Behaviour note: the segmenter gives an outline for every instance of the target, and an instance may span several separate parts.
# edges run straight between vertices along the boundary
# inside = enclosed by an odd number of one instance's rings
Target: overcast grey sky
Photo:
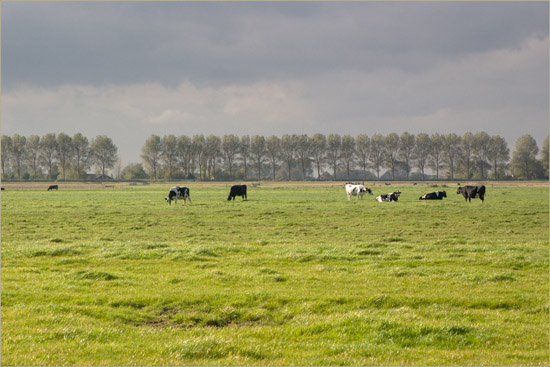
[[[246,2],[29,2],[1,1],[2,91],[2,134],[82,133],[89,138],[104,134],[113,138],[124,164],[138,162],[141,147],[150,134],[166,135],[223,134],[277,135],[297,133],[382,134],[393,132],[459,133],[483,131],[505,137],[512,149],[518,136],[530,133],[541,143],[549,131],[549,2],[540,2]]]

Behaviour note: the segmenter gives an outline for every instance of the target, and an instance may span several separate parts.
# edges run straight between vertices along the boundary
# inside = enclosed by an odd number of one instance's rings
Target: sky
[[[403,133],[458,133],[483,131],[506,138],[512,151],[517,138],[526,133],[534,136],[540,145],[549,132],[549,2],[244,2],[33,2],[1,1],[1,134],[42,135],[52,132],[81,133],[90,139],[105,134],[117,145],[123,165],[140,161],[140,150],[149,135],[268,135],[331,133],[345,135]]]

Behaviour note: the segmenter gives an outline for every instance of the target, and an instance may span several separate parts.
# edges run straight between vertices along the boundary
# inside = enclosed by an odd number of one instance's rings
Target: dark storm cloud
[[[548,133],[549,93],[548,2],[64,2],[28,2],[2,1],[2,133],[28,135],[52,132],[81,133],[91,137],[105,133],[114,139],[125,162],[139,161],[139,148],[150,134],[261,134],[314,133],[365,134],[397,132],[458,133],[481,131],[504,136],[511,146],[520,134],[531,133],[541,142]]]
[[[74,83],[83,84],[158,82],[167,85],[175,85],[186,80],[199,84],[245,83],[282,78],[295,78],[340,70],[357,70],[370,71],[385,68],[413,71],[428,69],[440,61],[483,50],[519,47],[524,38],[535,35],[544,39],[548,33],[548,3],[408,3],[380,3],[376,2],[348,3],[275,2],[271,3],[227,2],[214,3],[158,2],[9,2],[2,3],[2,83],[7,88],[23,83],[51,86]]]

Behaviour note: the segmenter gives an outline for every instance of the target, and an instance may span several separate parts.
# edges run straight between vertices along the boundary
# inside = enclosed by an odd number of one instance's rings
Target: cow
[[[191,205],[192,203],[189,193],[189,188],[187,187],[183,187],[175,186],[177,187],[172,187],[169,192],[167,199],[166,197],[165,199],[170,206],[173,199],[176,205],[179,198],[184,200],[184,206],[185,204],[188,199]]]
[[[457,191],[457,194],[461,194],[465,197],[465,201],[469,201],[471,204],[471,199],[474,198],[480,198],[480,199],[482,203],[484,202],[485,190],[486,189],[484,185],[479,185],[481,186],[469,186],[459,187]]]
[[[53,189],[58,190],[58,185],[50,185],[47,190],[48,191],[55,190]]]
[[[398,201],[398,198],[401,193],[402,192],[397,191],[396,192],[385,194],[387,195],[381,195],[375,198],[379,202],[394,202]]]
[[[231,187],[229,195],[227,199],[229,201],[233,199],[234,202],[236,196],[241,196],[243,200],[247,200],[247,186],[245,185],[235,185]]]
[[[347,183],[345,186],[346,191],[348,200],[351,200],[351,195],[355,196],[357,201],[359,195],[361,198],[362,199],[364,194],[367,193],[372,196],[372,191],[364,186],[359,184],[355,184]]]
[[[446,192],[444,191],[438,191],[434,192],[425,194],[420,197],[419,196],[419,200],[441,200],[444,198],[442,197],[447,197]]]

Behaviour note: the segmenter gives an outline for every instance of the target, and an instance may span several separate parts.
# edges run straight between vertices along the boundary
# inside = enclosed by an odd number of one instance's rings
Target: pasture
[[[189,187],[193,204],[168,206],[164,200],[172,184],[106,188],[59,186],[59,191],[45,191],[47,186],[9,187],[1,195],[1,293],[2,365],[548,365],[549,355],[549,183],[526,185],[512,184],[488,185],[485,204],[475,198],[470,205],[456,191],[456,184],[436,188],[403,184],[370,186],[374,195],[348,201],[342,183],[263,183],[258,187],[249,186],[247,201],[226,202],[230,184],[181,182]],[[441,201],[419,201],[420,194],[445,189],[449,197]],[[403,192],[397,203],[377,203],[374,197],[396,190]]]

